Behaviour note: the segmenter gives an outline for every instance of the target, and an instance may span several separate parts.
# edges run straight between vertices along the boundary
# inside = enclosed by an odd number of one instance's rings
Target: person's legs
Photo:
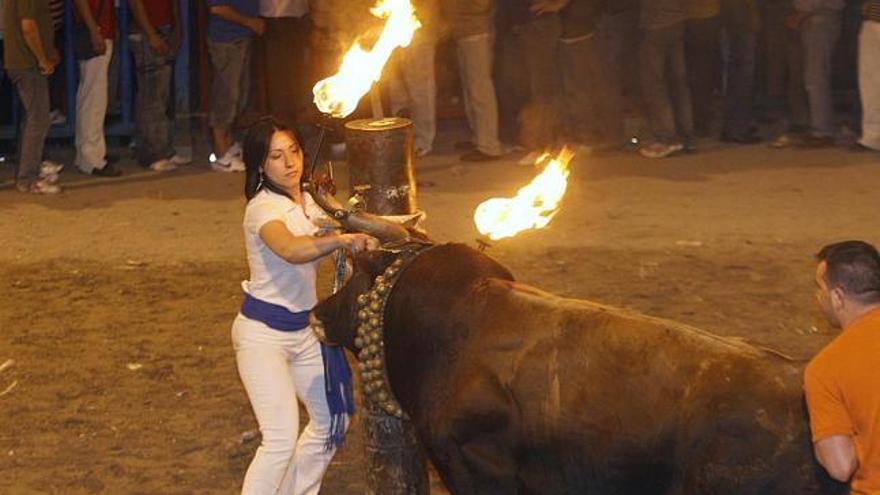
[[[475,136],[476,149],[485,155],[496,156],[501,154],[501,147],[498,138],[498,118],[497,103],[492,74],[492,60],[494,35],[487,33],[458,40],[458,53],[465,104],[469,122]]]
[[[291,464],[295,451],[299,422],[299,414],[296,396],[297,391],[290,369],[290,352],[293,348],[292,334],[271,329],[262,324],[239,315],[233,324],[232,337],[239,374],[255,414],[262,436],[262,442],[248,468],[243,484],[242,495],[275,495],[281,493],[282,482],[292,468]]]
[[[499,124],[499,138],[506,143],[520,144],[519,115],[529,98],[530,85],[527,71],[523,71],[523,39],[517,28],[498,35],[495,45],[495,66],[494,70]]]
[[[298,340],[295,353],[292,357],[289,374],[293,377],[298,398],[305,406],[309,416],[309,422],[305,427],[298,440],[289,473],[280,492],[295,495],[317,495],[320,489],[323,476],[336,450],[326,450],[325,446],[331,427],[331,417],[327,402],[325,387],[324,369],[320,345],[310,328],[297,332]]]
[[[408,98],[411,118],[414,124],[414,145],[418,153],[426,153],[432,151],[436,132],[436,92],[435,69],[434,64],[436,43],[434,39],[417,39],[403,52],[401,74]]]
[[[219,159],[225,156],[234,143],[231,131],[232,125],[246,98],[242,93],[242,75],[246,70],[246,64],[249,47],[249,40],[244,39],[233,42],[224,43],[208,41],[208,47],[214,72],[209,122],[214,140],[214,154]]]
[[[751,125],[752,121],[753,95],[755,71],[755,56],[757,39],[755,33],[730,33],[728,37],[729,41],[729,60],[727,72],[727,93],[725,99],[725,106],[723,136],[733,139],[743,139],[749,137],[752,133]]]
[[[613,146],[624,145],[626,137],[623,110],[623,98],[625,87],[623,61],[628,60],[630,53],[627,49],[629,36],[633,24],[637,22],[631,12],[625,12],[620,14],[606,15],[600,18],[597,28],[597,44],[601,69],[597,72],[595,100],[599,110],[598,119],[603,129],[604,138]]]
[[[276,116],[291,125],[296,125],[304,108],[306,96],[311,94],[307,87],[307,79],[305,70],[307,66],[306,51],[308,40],[308,22],[305,18],[284,17],[266,19],[265,41],[267,85],[270,110]]]
[[[829,138],[835,136],[836,130],[831,81],[832,57],[841,29],[841,17],[839,13],[815,14],[804,20],[801,29],[802,40],[804,52],[804,67],[805,85],[809,100],[811,127],[811,131],[814,136],[822,138]]]
[[[649,125],[656,141],[669,144],[675,139],[675,121],[668,88],[666,74],[668,47],[670,40],[670,33],[666,29],[646,30],[640,48],[640,74],[642,95],[646,108]]]
[[[880,151],[880,22],[863,21],[859,42],[859,87],[863,111],[862,118],[862,132],[859,143],[866,147]]]
[[[104,40],[107,47],[105,54],[79,62],[80,78],[76,98],[76,124],[75,136],[76,156],[73,164],[86,174],[90,174],[96,169],[103,169],[106,165],[106,147],[104,127],[108,98],[108,72],[113,50],[113,42],[109,40]]]
[[[671,93],[671,100],[673,104],[674,118],[676,125],[677,142],[683,142],[686,146],[694,137],[693,111],[687,74],[687,69],[684,52],[684,23],[670,27],[670,36],[667,51],[668,68],[669,72],[668,77]]]
[[[598,127],[597,117],[600,113],[596,98],[598,85],[596,81],[603,67],[599,60],[599,56],[596,50],[596,41],[593,34],[575,39],[560,39],[560,57],[563,79],[563,95],[567,124],[567,133],[570,138],[583,143],[590,141]]]
[[[521,141],[529,149],[543,149],[553,146],[562,130],[560,98],[561,89],[559,54],[559,41],[561,33],[561,26],[558,14],[540,16],[523,27],[523,59],[529,80],[529,98],[525,108],[520,116]]]
[[[787,101],[788,125],[789,130],[800,132],[804,131],[809,127],[810,117],[808,99],[805,86],[804,69],[804,52],[798,31],[786,28],[785,61],[787,76],[787,89],[786,93]]]
[[[686,22],[685,39],[685,50],[689,88],[691,92],[693,104],[693,118],[695,130],[699,135],[708,135],[712,128],[714,100],[714,92],[719,86],[721,75],[719,38],[720,22],[716,16],[702,19],[691,19]]]
[[[18,70],[9,70],[8,74],[20,98],[24,113],[20,131],[19,157],[16,173],[16,183],[18,188],[23,191],[30,190],[39,179],[45,140],[50,126],[49,115],[49,96],[48,79],[39,73],[37,68]]]
[[[130,35],[136,67],[138,90],[135,102],[135,117],[137,132],[137,157],[140,164],[147,167],[154,163],[171,157],[174,153],[171,143],[171,122],[168,115],[170,100],[170,86],[172,73],[171,58],[153,54],[147,39],[138,33]],[[166,30],[160,30],[160,37],[168,38]]]

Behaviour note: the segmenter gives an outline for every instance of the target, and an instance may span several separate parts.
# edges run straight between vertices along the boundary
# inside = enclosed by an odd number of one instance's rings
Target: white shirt
[[[260,0],[260,15],[263,17],[273,18],[284,17],[302,17],[308,13],[308,0]]]
[[[319,229],[310,219],[327,216],[307,193],[303,193],[304,209],[289,198],[263,189],[251,199],[246,208],[243,225],[246,250],[250,273],[250,279],[242,283],[243,290],[257,299],[282,306],[293,312],[309,311],[317,304],[316,273],[319,261],[297,264],[291,263],[276,255],[259,236],[259,231],[266,223],[276,220],[282,221],[294,236],[313,236]]]

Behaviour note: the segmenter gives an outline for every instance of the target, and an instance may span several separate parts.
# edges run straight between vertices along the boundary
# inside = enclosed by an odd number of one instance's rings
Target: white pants
[[[310,328],[294,332],[283,332],[272,329],[259,322],[238,315],[232,327],[232,337],[239,374],[248,395],[262,434],[262,441],[247,471],[242,490],[243,495],[309,495],[318,493],[323,475],[336,450],[325,451],[325,442],[330,429],[331,420],[324,389],[324,371],[319,341]],[[299,421],[297,398],[301,400],[307,409],[310,420],[298,439]]]
[[[417,32],[417,37],[407,49],[399,51],[397,61],[390,78],[391,112],[396,116],[402,109],[409,109],[414,126],[414,144],[417,151],[428,152],[432,151],[436,133],[436,93],[435,70],[435,51],[436,41],[429,34],[422,38]]]
[[[858,60],[860,93],[863,110],[861,144],[869,148],[880,151],[880,23],[871,21],[863,21],[859,41],[859,56]]]
[[[107,48],[104,54],[90,59],[79,62],[80,77],[76,98],[76,113],[75,136],[76,155],[74,163],[79,169],[86,173],[91,173],[95,169],[102,169],[106,164],[106,147],[104,131],[104,122],[106,114],[108,97],[108,71],[113,49],[113,41],[105,40]]]
[[[467,119],[474,136],[476,148],[484,154],[493,155],[501,155],[501,147],[498,135],[498,114],[496,94],[492,75],[495,34],[485,33],[464,38],[457,40],[457,53]]]

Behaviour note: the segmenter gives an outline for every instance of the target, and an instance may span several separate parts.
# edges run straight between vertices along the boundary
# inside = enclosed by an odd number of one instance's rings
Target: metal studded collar
[[[392,393],[388,379],[384,349],[384,314],[389,297],[395,284],[405,270],[414,259],[429,249],[431,245],[417,244],[415,247],[404,249],[396,259],[385,269],[383,273],[375,278],[373,286],[366,292],[357,297],[357,312],[358,324],[354,345],[358,350],[359,367],[363,390],[368,400],[388,415],[403,419],[409,419]]]

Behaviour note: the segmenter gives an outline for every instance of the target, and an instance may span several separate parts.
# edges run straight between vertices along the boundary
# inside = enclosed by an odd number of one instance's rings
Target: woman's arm
[[[331,235],[322,237],[306,236],[297,236],[291,233],[281,220],[273,220],[263,225],[259,231],[259,235],[273,253],[285,260],[295,264],[311,262],[328,254],[340,248],[346,249],[353,253],[378,248],[378,240],[366,234],[356,233]]]

